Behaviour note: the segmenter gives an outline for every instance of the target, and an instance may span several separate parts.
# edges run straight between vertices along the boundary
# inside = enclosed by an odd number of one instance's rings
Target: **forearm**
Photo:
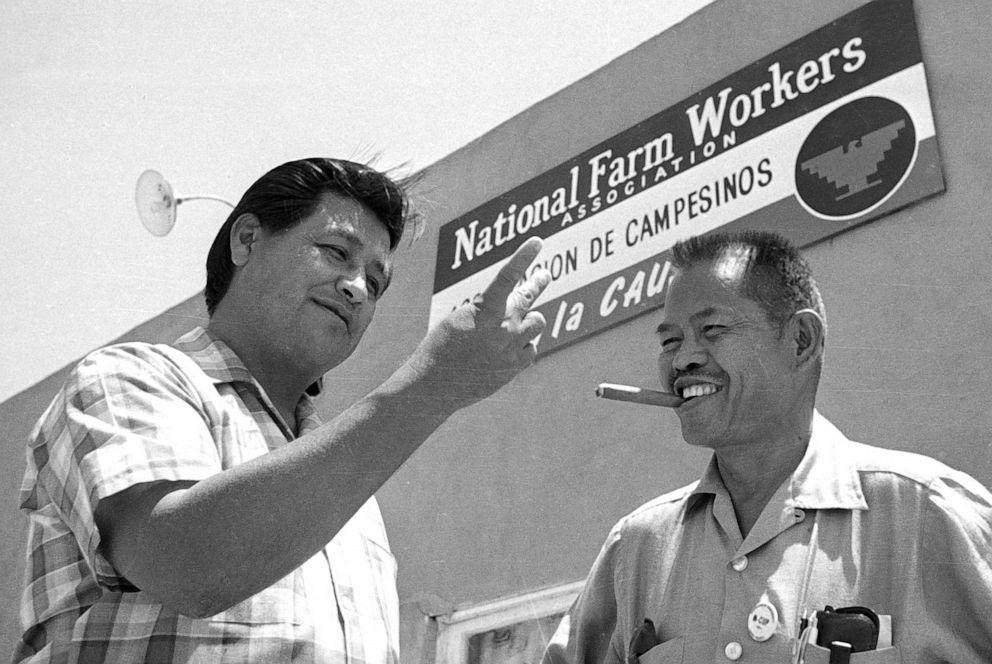
[[[149,510],[113,534],[112,560],[131,582],[173,608],[192,615],[211,615],[247,598],[291,572],[326,544],[438,426],[457,408],[453,401],[448,402],[404,366],[378,389],[320,428],[270,453],[178,491],[148,496]]]
[[[544,330],[544,317],[528,310],[551,279],[545,270],[523,277],[542,243],[533,237],[519,248],[481,295],[452,312],[430,331],[406,363],[381,386],[326,425],[266,455],[193,484],[146,486],[131,496],[128,490],[99,503],[96,518],[109,558],[130,582],[173,608],[192,615],[211,615],[247,598],[288,574],[324,546],[438,426],[456,411],[492,394],[533,361],[536,350],[532,340]]]

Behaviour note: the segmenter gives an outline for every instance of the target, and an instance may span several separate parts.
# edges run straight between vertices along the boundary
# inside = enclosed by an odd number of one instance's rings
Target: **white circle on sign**
[[[751,637],[754,641],[761,642],[767,641],[774,635],[778,625],[778,614],[776,609],[771,603],[761,602],[750,613],[748,619],[748,630]]]

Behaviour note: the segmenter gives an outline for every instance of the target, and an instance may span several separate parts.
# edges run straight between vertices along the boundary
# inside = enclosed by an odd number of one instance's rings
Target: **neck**
[[[259,340],[253,335],[246,333],[245,326],[231,321],[216,312],[208,324],[207,328],[213,336],[227,344],[243,363],[249,372],[262,388],[270,401],[291,429],[296,429],[295,414],[296,406],[307,387],[317,379],[293,370],[293,366],[290,357],[284,361],[259,345]]]
[[[807,412],[795,427],[783,427],[781,435],[774,438],[715,450],[715,455],[722,480],[732,500],[742,536],[746,537],[770,499],[782,484],[796,469],[804,456],[811,436],[812,418],[812,405]]]

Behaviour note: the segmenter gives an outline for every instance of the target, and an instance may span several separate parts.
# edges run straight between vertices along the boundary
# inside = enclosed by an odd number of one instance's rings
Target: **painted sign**
[[[444,225],[440,233],[430,318],[431,324],[482,290],[517,246],[532,235],[546,239],[538,261],[554,278],[536,305],[549,322],[538,346],[540,353],[556,349],[661,305],[670,270],[666,252],[679,240],[717,230],[761,229],[780,233],[803,247],[945,190],[912,0],[875,0],[690,97]]]

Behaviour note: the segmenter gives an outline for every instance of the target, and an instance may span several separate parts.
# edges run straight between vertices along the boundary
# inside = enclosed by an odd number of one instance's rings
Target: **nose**
[[[683,340],[672,358],[672,368],[677,373],[682,373],[691,371],[703,367],[707,361],[707,355],[704,349],[690,337]]]
[[[337,289],[347,300],[350,304],[361,304],[368,300],[368,286],[364,274],[359,271],[353,273],[342,275],[336,282]]]
[[[674,391],[674,381],[678,376],[703,368],[708,361],[708,356],[703,348],[691,340],[683,340],[678,348],[674,353],[666,352],[660,352],[658,360],[658,367],[661,384]]]

